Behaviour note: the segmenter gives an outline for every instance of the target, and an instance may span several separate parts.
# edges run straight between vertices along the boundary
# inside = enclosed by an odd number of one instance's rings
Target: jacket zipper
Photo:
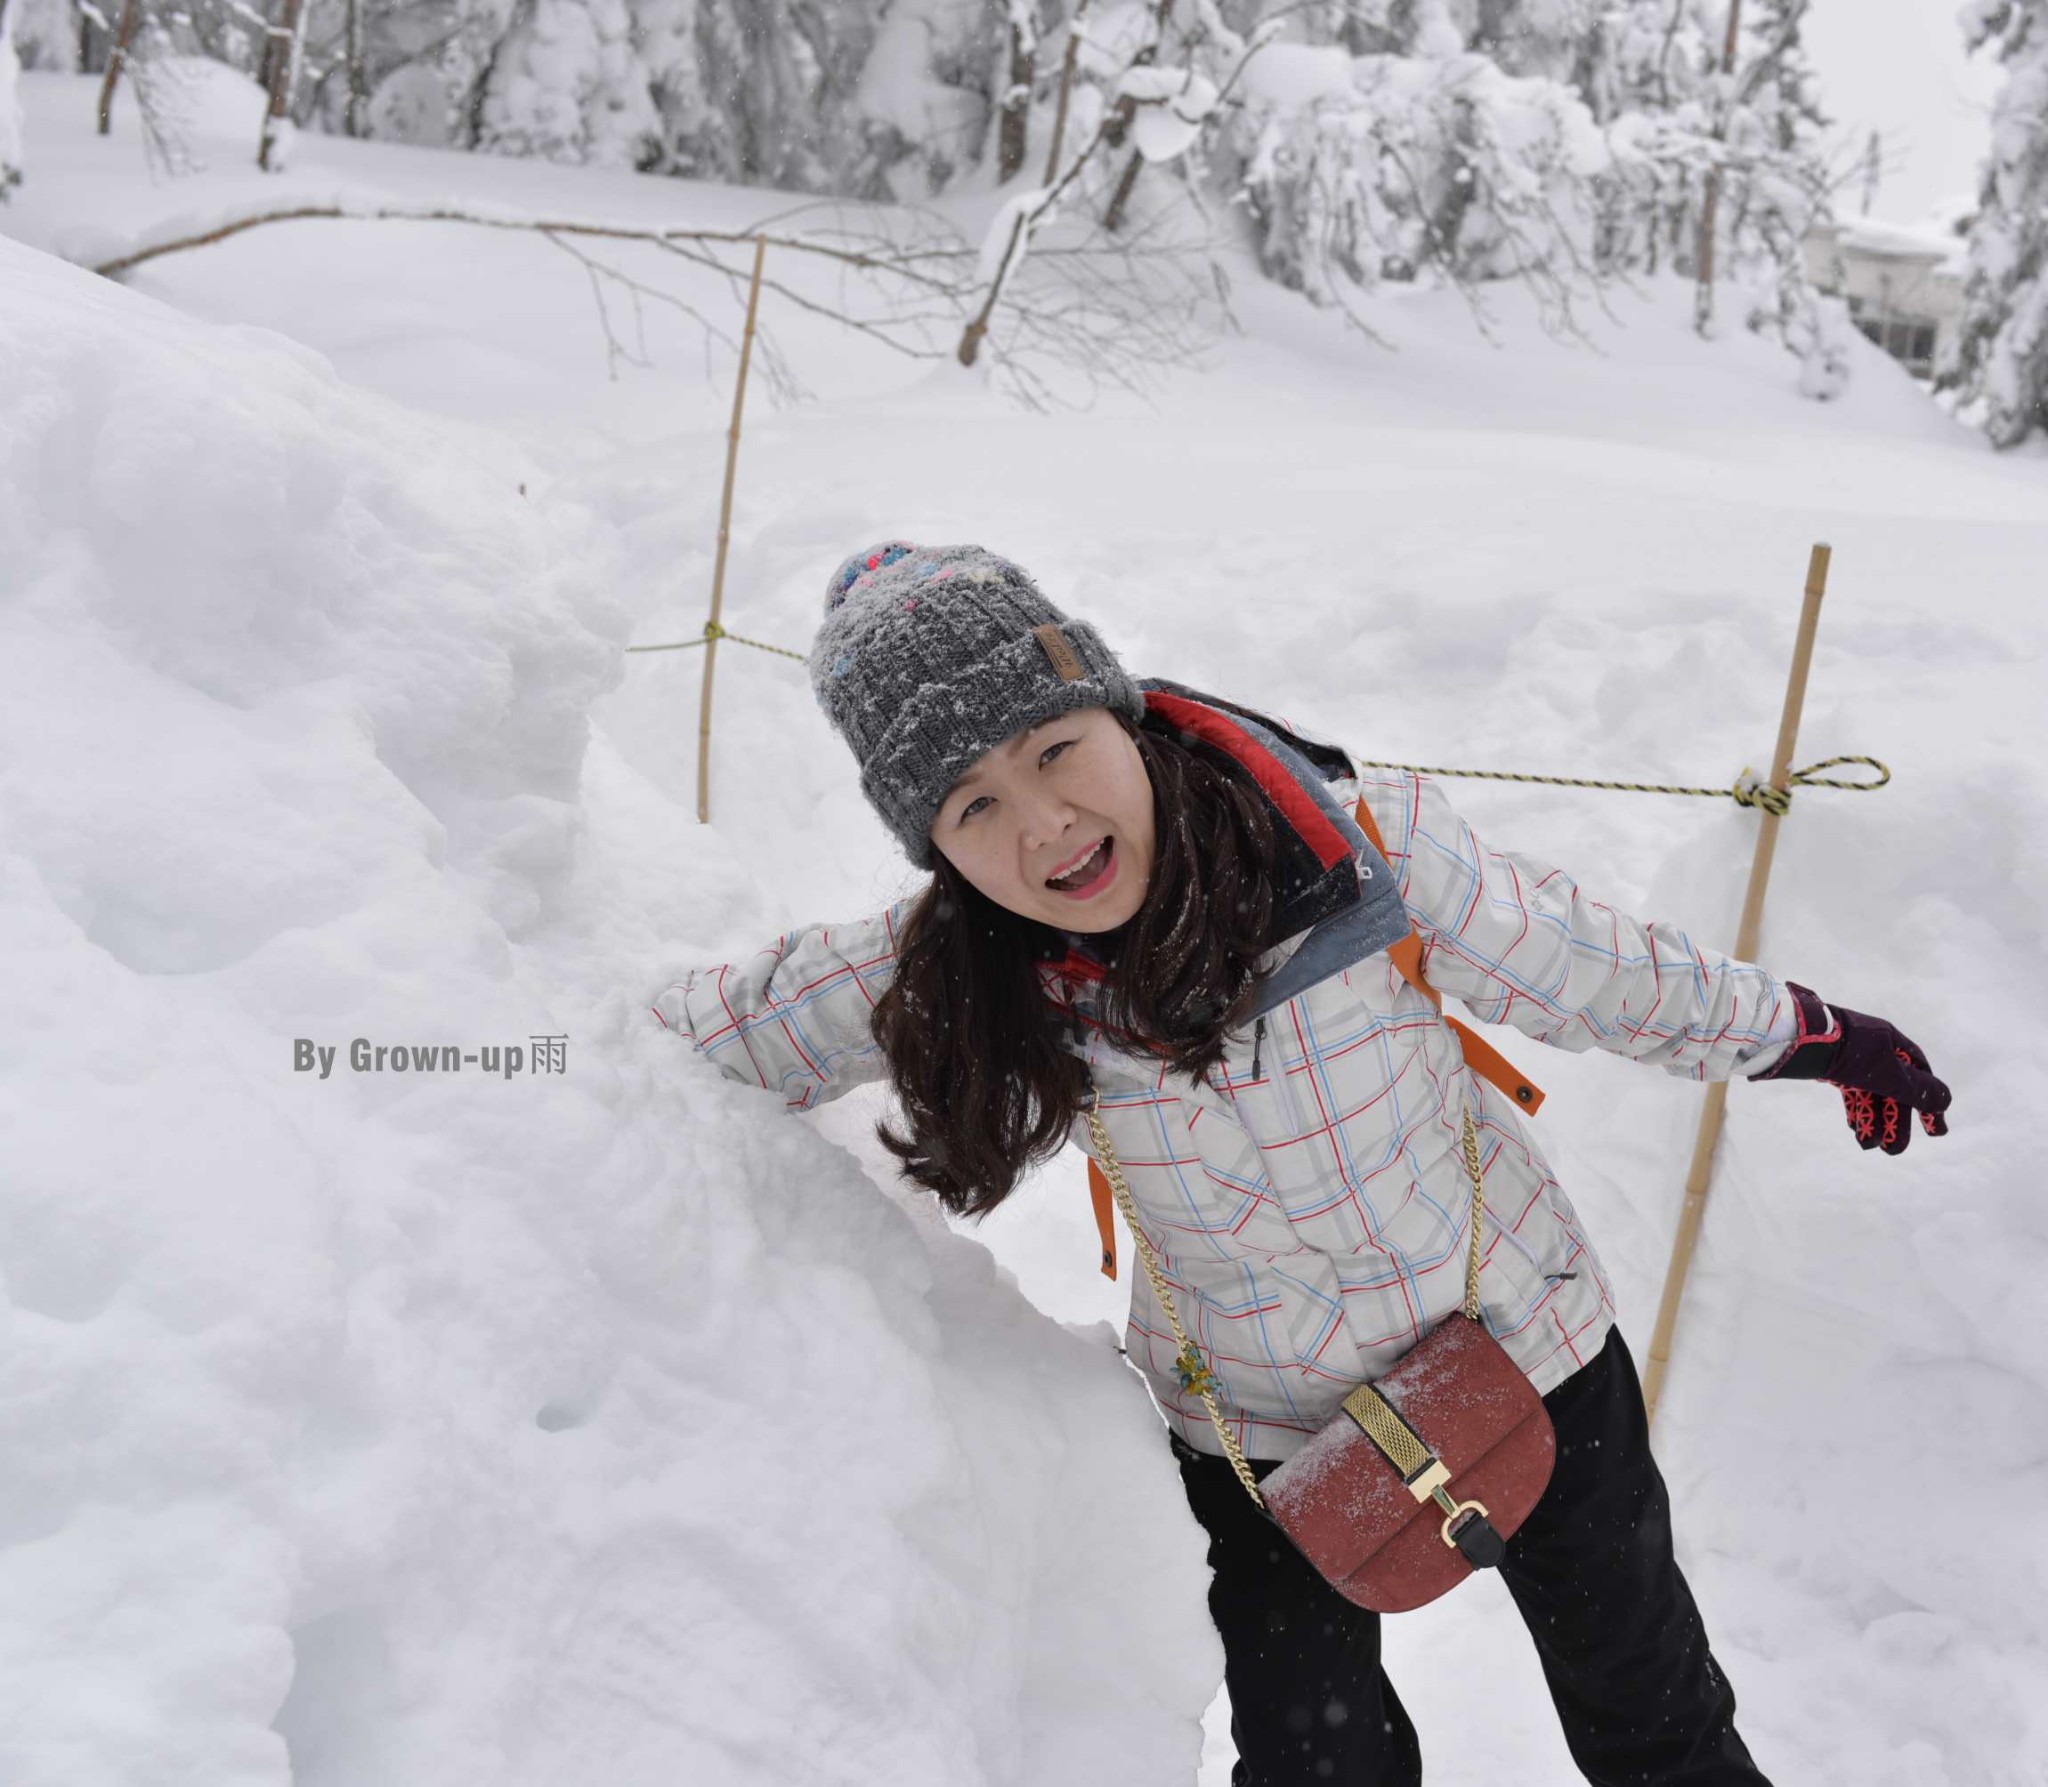
[[[1251,1078],[1255,1083],[1260,1076],[1259,1053],[1265,1027],[1265,1019],[1262,1015],[1256,1021],[1255,1027],[1254,1048],[1251,1066]]]

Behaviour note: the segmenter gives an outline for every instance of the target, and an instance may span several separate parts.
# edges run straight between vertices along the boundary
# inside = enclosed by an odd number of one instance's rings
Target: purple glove
[[[1944,1114],[1952,1102],[1949,1086],[1932,1074],[1924,1051],[1885,1020],[1825,1004],[1806,987],[1787,982],[1797,1007],[1797,1037],[1771,1069],[1750,1077],[1757,1079],[1822,1079],[1842,1092],[1849,1125],[1863,1150],[1878,1147],[1892,1155],[1904,1153],[1912,1132],[1905,1113],[1914,1112],[1931,1137],[1949,1133]]]

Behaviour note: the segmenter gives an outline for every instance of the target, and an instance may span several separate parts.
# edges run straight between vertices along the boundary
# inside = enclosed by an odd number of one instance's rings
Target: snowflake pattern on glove
[[[1849,1127],[1863,1150],[1878,1148],[1889,1154],[1903,1153],[1910,1131],[1903,1128],[1906,1113],[1911,1111],[1927,1134],[1942,1137],[1948,1133],[1945,1110],[1921,1109],[1916,1111],[1893,1096],[1881,1097],[1867,1089],[1829,1080],[1842,1095]],[[1919,1066],[1904,1047],[1893,1050],[1897,1059],[1910,1069]]]
[[[1886,1021],[1840,1007],[1829,1007],[1807,988],[1787,982],[1798,1012],[1796,1037],[1776,1066],[1752,1079],[1819,1079],[1841,1092],[1848,1126],[1862,1149],[1903,1154],[1913,1134],[1907,1114],[1917,1115],[1921,1127],[1929,1136],[1946,1136],[1951,1089],[1932,1072],[1927,1058],[1918,1045]]]

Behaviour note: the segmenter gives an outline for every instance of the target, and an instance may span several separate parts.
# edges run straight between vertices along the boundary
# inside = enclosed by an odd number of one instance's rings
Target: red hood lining
[[[1353,846],[1285,765],[1250,731],[1224,713],[1187,698],[1154,690],[1143,691],[1147,711],[1233,757],[1251,772],[1260,787],[1314,856],[1324,872],[1354,857]],[[1103,964],[1070,944],[1063,958],[1040,964],[1043,975],[1097,983],[1107,977]]]
[[[1353,848],[1323,809],[1270,750],[1242,726],[1224,714],[1183,697],[1147,690],[1144,697],[1148,713],[1156,712],[1183,730],[1230,754],[1251,771],[1260,786],[1315,855],[1320,869],[1327,870],[1354,856]]]

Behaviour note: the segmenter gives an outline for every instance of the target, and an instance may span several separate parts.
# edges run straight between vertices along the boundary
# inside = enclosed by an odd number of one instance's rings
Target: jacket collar
[[[1277,881],[1284,893],[1272,928],[1276,946],[1267,961],[1303,954],[1319,965],[1343,937],[1347,961],[1389,945],[1409,929],[1390,871],[1326,785],[1353,772],[1343,751],[1299,735],[1274,718],[1161,678],[1145,678],[1138,682],[1145,701],[1144,728],[1199,740],[1229,754],[1248,770],[1273,819]],[[1103,978],[1104,968],[1089,934],[1063,932],[1065,956],[1040,963],[1041,984],[1055,1004],[1091,1007],[1093,986]],[[1293,994],[1278,989],[1287,969],[1275,970],[1266,1009]],[[1331,948],[1309,949],[1325,936]]]

